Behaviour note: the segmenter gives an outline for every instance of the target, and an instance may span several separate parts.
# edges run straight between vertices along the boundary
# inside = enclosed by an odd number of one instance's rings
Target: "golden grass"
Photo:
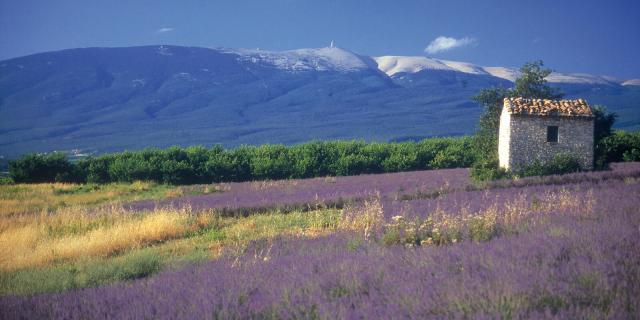
[[[213,222],[213,213],[205,213],[195,214],[188,208],[180,210],[159,209],[145,214],[134,214],[117,207],[110,207],[98,212],[83,210],[62,209],[59,213],[39,215],[33,219],[5,227],[0,234],[0,250],[3,254],[0,258],[0,270],[11,271],[32,267],[44,266],[54,262],[93,256],[109,256],[129,249],[140,248],[147,245],[180,237],[187,233],[205,228]]]
[[[348,207],[344,209],[344,213],[340,223],[340,228],[347,230],[362,232],[366,239],[370,238],[372,234],[381,229],[384,223],[384,212],[379,193],[374,197],[364,201],[363,205],[354,207]]]
[[[88,184],[67,184],[63,183],[0,185],[0,218],[24,215],[38,214],[43,211],[52,212],[60,208],[80,206],[84,207],[147,199],[173,198],[187,195],[204,194],[215,192],[225,192],[229,187],[221,184],[215,185],[173,186],[137,181],[132,183],[116,183],[100,185]]]
[[[263,238],[271,238],[277,236],[284,235],[310,237],[316,237],[338,229],[338,224],[341,214],[340,210],[318,210],[320,211],[281,213],[275,213],[251,216],[244,218],[240,218],[234,223],[224,229],[230,238],[240,240],[253,240]]]
[[[243,248],[249,241],[280,236],[318,237],[337,230],[342,214],[341,210],[323,210],[308,212],[300,212],[263,214],[246,217],[231,217],[223,218],[213,212],[194,213],[189,207],[181,210],[169,209],[157,209],[151,212],[139,213],[128,212],[121,207],[114,205],[100,208],[69,207],[59,209],[51,213],[45,212],[35,215],[22,215],[0,220],[0,250],[3,254],[0,258],[0,271],[9,272],[30,268],[51,266],[61,262],[76,261],[92,257],[100,257],[107,258],[132,249],[138,249],[165,242],[159,249],[177,257],[188,254],[195,249],[204,247],[210,251],[209,258],[216,258],[226,247]],[[210,234],[197,234],[206,229],[210,229]],[[188,235],[199,235],[189,239]]]
[[[61,207],[98,204],[120,200],[135,200],[150,197],[155,198],[165,196],[163,192],[166,188],[179,189],[177,186],[173,188],[149,182],[136,182],[129,184],[122,183],[103,185],[88,185],[61,183],[35,184],[0,185],[0,217],[39,213],[44,210],[49,212]]]

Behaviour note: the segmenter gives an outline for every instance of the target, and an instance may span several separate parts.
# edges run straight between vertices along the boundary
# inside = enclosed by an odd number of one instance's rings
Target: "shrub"
[[[14,182],[12,178],[8,176],[0,176],[0,185],[6,185],[13,184]]]
[[[258,180],[277,179],[284,179],[292,176],[291,167],[292,162],[289,155],[289,150],[283,145],[263,145],[254,149],[250,164],[252,177]]]
[[[71,175],[72,167],[66,157],[63,153],[54,152],[50,154],[29,154],[17,160],[10,161],[9,166],[10,178],[17,183],[59,182],[67,182]]]
[[[595,148],[596,158],[596,167],[604,167],[610,162],[633,161],[640,161],[640,132],[633,132],[617,131],[612,135],[602,138]]]
[[[382,161],[382,167],[385,172],[395,172],[408,171],[419,167],[418,156],[418,149],[414,143],[400,143],[396,144],[391,144],[388,156]]]
[[[475,159],[475,153],[471,151],[471,139],[459,139],[448,143],[447,143],[445,147],[438,151],[435,156],[429,163],[429,167],[435,169],[461,167],[467,167],[474,163]]]
[[[559,154],[551,161],[544,163],[537,161],[530,165],[520,170],[518,175],[523,176],[532,176],[553,175],[577,172],[581,170],[580,162],[574,156],[567,154]]]
[[[470,173],[473,180],[477,182],[486,181],[497,180],[499,179],[510,178],[511,174],[504,169],[500,167],[498,159],[484,159],[475,163],[474,163],[471,169]]]

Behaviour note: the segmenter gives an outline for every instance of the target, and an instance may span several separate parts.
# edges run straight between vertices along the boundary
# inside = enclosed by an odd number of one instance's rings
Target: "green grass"
[[[164,262],[155,250],[142,249],[130,252],[121,256],[110,259],[96,259],[86,260],[79,263],[68,263],[45,268],[29,269],[11,273],[0,273],[0,293],[4,295],[9,294],[26,295],[47,292],[57,292],[77,288],[97,286],[117,281],[130,280],[144,277],[158,272],[163,266]]]

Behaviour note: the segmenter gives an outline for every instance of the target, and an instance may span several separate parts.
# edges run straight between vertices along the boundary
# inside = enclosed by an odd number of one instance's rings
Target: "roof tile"
[[[524,114],[546,116],[570,116],[593,117],[592,109],[584,99],[570,100],[529,99],[525,99],[520,97],[514,98],[504,98],[504,109],[511,114]]]

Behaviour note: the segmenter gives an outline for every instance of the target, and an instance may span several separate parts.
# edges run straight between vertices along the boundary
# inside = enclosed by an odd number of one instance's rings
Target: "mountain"
[[[337,47],[274,52],[259,50],[162,46],[118,48],[83,48],[44,53],[0,61],[0,157],[13,157],[28,152],[46,152],[56,150],[96,153],[176,145],[205,145],[220,144],[229,147],[245,144],[279,143],[290,144],[317,139],[359,139],[385,141],[399,141],[434,136],[471,134],[482,109],[469,99],[480,89],[492,86],[509,87],[518,75],[517,70],[501,67],[483,67],[468,63],[417,57],[386,56],[369,58]],[[637,80],[625,81],[591,75],[553,73],[547,80],[562,89],[569,97],[583,97],[593,104],[603,104],[620,115],[619,128],[640,129],[640,87]]]

